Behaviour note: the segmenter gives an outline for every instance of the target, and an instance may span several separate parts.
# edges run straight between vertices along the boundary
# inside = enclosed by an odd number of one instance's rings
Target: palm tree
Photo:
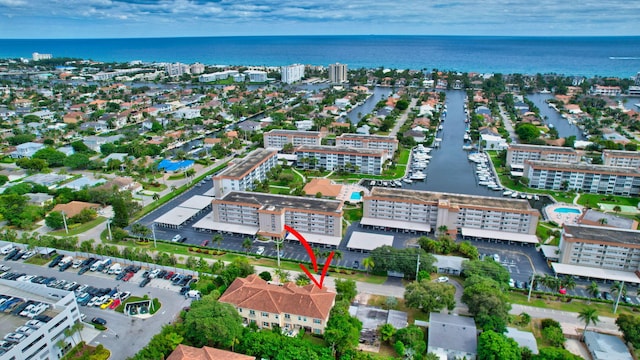
[[[213,244],[214,242],[219,249],[221,243],[223,240],[223,239],[222,235],[218,234],[217,234],[213,236],[212,240]]]
[[[613,294],[621,293],[622,296],[626,296],[627,292],[627,287],[623,284],[625,283],[621,282],[616,281],[612,286],[609,291]]]
[[[606,218],[600,218],[598,222],[602,225],[607,225],[608,222]]]
[[[545,275],[541,281],[542,284],[548,288],[552,290],[553,294],[558,292],[561,285],[560,281],[561,280],[556,277],[549,275]]]
[[[564,276],[560,281],[560,283],[561,287],[566,289],[567,290],[573,290],[576,286],[575,280],[570,276]]]
[[[588,286],[586,290],[591,296],[592,297],[597,297],[600,292],[600,290],[597,283],[594,281],[593,280],[589,286]]]
[[[155,202],[156,201],[160,199],[160,195],[158,193],[154,193],[152,196],[152,198]]]
[[[369,270],[376,266],[372,258],[368,257],[362,260],[362,265],[365,269],[367,274],[369,274]]]
[[[247,255],[252,246],[252,242],[250,238],[246,237],[243,241],[242,244],[242,248],[243,246],[244,250],[245,248]]]
[[[585,324],[585,326],[583,330],[583,341],[584,339],[584,334],[588,326],[588,325],[592,324],[595,325],[600,321],[598,315],[597,311],[595,308],[591,308],[587,307],[580,311],[578,315],[578,319],[582,320]]]
[[[442,225],[437,228],[439,234],[446,234],[448,231],[448,227],[446,225]]]
[[[289,279],[290,273],[287,271],[280,268],[276,268],[274,271],[276,276],[278,277],[280,283],[285,283],[289,281]]]

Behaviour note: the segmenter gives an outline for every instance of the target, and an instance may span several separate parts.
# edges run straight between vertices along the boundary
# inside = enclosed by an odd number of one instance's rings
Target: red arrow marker
[[[287,225],[284,225],[285,230],[289,232],[295,236],[302,244],[305,248],[311,260],[313,266],[314,272],[318,272],[317,260],[315,256],[311,247],[304,237],[294,229]],[[332,251],[327,258],[321,273],[321,277],[319,283],[316,279],[307,268],[303,264],[299,264],[304,273],[312,280],[315,285],[322,289],[323,285],[324,279],[328,270],[332,259],[335,253]]]

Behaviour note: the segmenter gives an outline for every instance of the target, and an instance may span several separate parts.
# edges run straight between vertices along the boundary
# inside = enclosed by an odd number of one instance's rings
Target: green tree
[[[253,244],[253,243],[250,238],[246,237],[246,239],[245,237],[242,243],[242,246],[245,250],[247,254],[251,248]]]
[[[325,329],[324,339],[331,349],[336,359],[339,359],[344,354],[355,349],[359,343],[360,333],[362,329],[362,324],[357,318],[353,317],[349,314],[349,303],[345,301],[341,301],[336,303],[330,312],[330,316]]]
[[[539,354],[533,356],[531,360],[582,360],[583,358],[579,356],[574,355],[567,350],[558,348],[550,347],[544,347],[539,349]]]
[[[396,330],[393,326],[392,324],[387,323],[379,327],[379,331],[381,339],[384,342],[389,342],[394,337]]]
[[[490,330],[481,333],[478,338],[478,345],[477,350],[478,356],[478,360],[521,360],[521,351],[517,342],[501,333],[497,333]]]
[[[595,325],[600,321],[598,316],[597,309],[588,307],[586,307],[578,313],[578,319],[579,319],[585,323],[585,327],[583,329],[583,337],[584,339],[584,334],[586,331],[587,327],[591,324]]]
[[[349,279],[335,279],[335,286],[337,294],[336,297],[336,301],[340,301],[344,300],[350,302],[354,300],[357,294],[356,281]]]
[[[406,286],[405,295],[404,293],[405,304],[409,307],[419,309],[426,313],[437,312],[445,308],[452,311],[455,306],[455,288],[453,285],[446,283],[436,283],[425,279],[419,282],[415,281]]]
[[[206,295],[199,301],[192,302],[190,311],[186,313],[184,323],[184,336],[192,345],[197,347],[208,346],[223,348],[230,348],[234,346],[242,336],[243,328],[242,323],[242,319],[237,310],[230,304],[218,302],[213,295]]]
[[[589,293],[590,296],[594,298],[597,297],[600,292],[600,290],[598,284],[594,281],[592,281],[588,286],[586,289],[587,293]]]
[[[530,123],[521,123],[516,126],[516,133],[521,141],[524,143],[531,143],[535,139],[537,139],[540,135],[540,130],[534,125]]]
[[[58,211],[52,211],[54,212],[49,213],[45,219],[45,223],[49,228],[54,229],[60,229],[64,227],[64,221],[62,213]]]
[[[365,269],[368,275],[370,269],[374,268],[375,264],[372,258],[368,257],[362,260],[362,265]]]
[[[478,249],[474,246],[468,241],[462,241],[458,246],[458,252],[463,256],[467,258],[472,260],[476,260],[479,258],[479,254]]]
[[[114,196],[111,204],[114,214],[113,221],[113,225],[123,228],[127,227],[129,224],[129,220],[130,216],[128,207],[127,206],[127,201],[121,196]]]
[[[271,281],[272,279],[271,273],[268,271],[264,271],[260,273],[259,272],[259,277],[265,281]]]
[[[566,339],[560,327],[550,326],[542,329],[542,334],[543,338],[549,342],[553,346],[558,347],[562,347]]]
[[[475,319],[478,327],[484,330],[493,330],[502,334],[506,329],[506,324],[508,317],[508,313],[511,307],[508,302],[508,298],[504,291],[502,286],[496,281],[490,278],[476,276],[468,277],[465,281],[465,286],[462,298],[462,302],[468,305],[469,311]]]
[[[64,161],[66,156],[63,152],[58,151],[51,147],[46,147],[37,151],[31,158],[37,159],[41,159],[46,161],[49,167],[59,167],[64,165]]]
[[[636,349],[640,347],[640,319],[637,315],[629,314],[620,314],[616,320],[616,324],[620,330],[623,334],[625,341],[630,342]]]
[[[509,271],[503,266],[495,261],[491,258],[488,257],[483,260],[471,260],[463,263],[463,273],[464,277],[480,276],[490,278],[494,280],[502,286],[506,288],[508,285],[510,277]]]
[[[68,167],[74,170],[86,169],[88,165],[89,165],[91,161],[88,155],[81,153],[75,153],[64,159],[64,166]]]
[[[425,353],[427,348],[425,340],[425,335],[422,329],[417,326],[412,324],[404,328],[397,330],[395,336],[395,340],[401,342],[404,346],[406,354],[407,353],[413,354],[417,355]]]

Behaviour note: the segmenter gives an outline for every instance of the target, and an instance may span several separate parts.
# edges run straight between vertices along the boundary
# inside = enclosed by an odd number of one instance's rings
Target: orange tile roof
[[[64,212],[66,217],[69,218],[73,217],[79,214],[83,210],[87,208],[91,208],[96,209],[100,208],[99,204],[85,202],[77,201],[72,201],[66,204],[59,204],[54,207],[52,211]]]
[[[222,350],[205,346],[201,348],[197,348],[181,344],[179,344],[174,350],[165,360],[255,360],[255,357],[236,353],[230,351]]]
[[[319,192],[326,197],[337,197],[340,192],[342,188],[342,185],[334,184],[330,179],[322,178],[314,178],[306,185],[303,190],[307,195],[311,195],[313,196]]]
[[[327,290],[326,288],[320,289],[312,284],[300,288],[291,281],[282,286],[269,284],[257,275],[253,274],[245,278],[237,278],[219,299],[219,301],[231,304],[237,307],[273,313],[286,313],[320,319],[327,319],[330,311],[333,306],[336,294]]]

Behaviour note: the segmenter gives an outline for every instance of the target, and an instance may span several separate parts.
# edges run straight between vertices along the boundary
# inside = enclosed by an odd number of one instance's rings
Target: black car
[[[59,254],[49,263],[48,267],[51,268],[52,268],[58,265],[60,261],[64,258],[64,255],[60,254]]]
[[[90,270],[90,266],[86,266],[84,267],[83,267],[78,271],[78,275],[81,275],[85,273]]]
[[[190,287],[189,286],[185,286],[181,288],[179,293],[181,294],[179,295],[185,295],[190,289]]]
[[[61,272],[65,271],[73,265],[73,263],[72,262],[68,262],[59,267],[59,271]]]
[[[47,315],[42,314],[35,317],[33,318],[36,320],[47,323],[48,322],[53,318]]]
[[[21,251],[19,249],[17,253],[13,253],[15,254],[7,260],[11,260],[16,261],[21,259],[22,257],[26,252],[27,251]]]
[[[356,259],[353,263],[353,264],[352,268],[355,269],[359,269],[360,265],[359,261],[357,260]]]
[[[605,300],[613,301],[613,296],[608,292],[603,292],[602,294]]]
[[[5,261],[7,261],[13,258],[13,256],[17,254],[17,253],[21,251],[17,248],[13,248],[4,258]]]
[[[140,282],[139,286],[141,287],[145,287],[151,280],[150,278],[146,277]]]
[[[128,272],[124,272],[124,271],[122,272],[115,277],[115,280],[122,280],[127,273]]]
[[[104,326],[106,325],[107,321],[103,319],[98,317],[93,317],[91,321],[92,323],[97,324]]]

